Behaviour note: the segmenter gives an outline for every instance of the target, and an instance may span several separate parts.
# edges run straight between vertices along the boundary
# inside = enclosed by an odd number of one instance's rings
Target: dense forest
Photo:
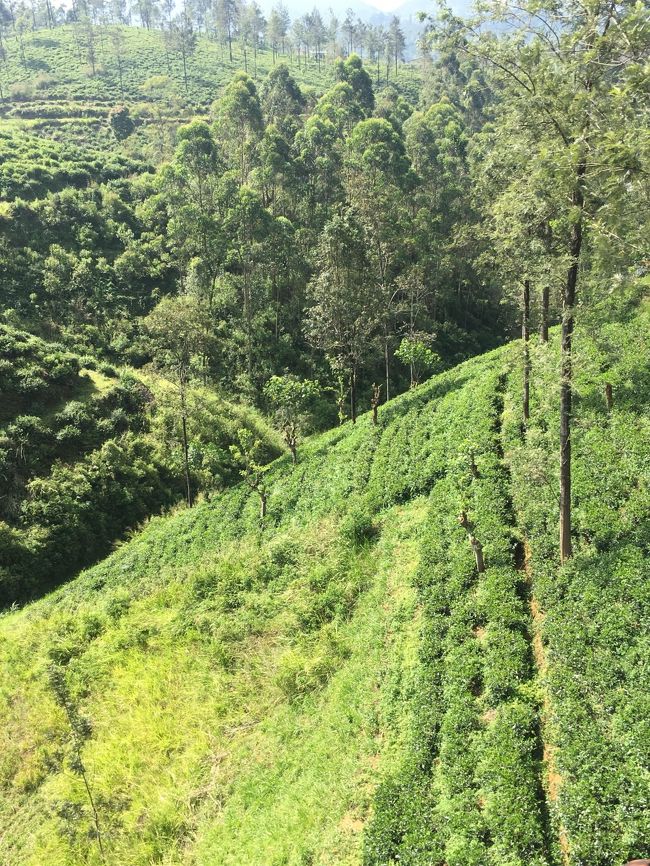
[[[60,8],[49,0],[0,0],[0,719],[0,861],[8,866],[144,866],[151,863],[250,866],[616,866],[650,854],[649,609],[650,503],[650,12],[643,0],[485,0],[467,18],[423,3],[417,58],[411,59],[398,15],[386,26],[316,8],[292,19],[281,2],[263,10],[255,0],[111,0],[79,0]]]

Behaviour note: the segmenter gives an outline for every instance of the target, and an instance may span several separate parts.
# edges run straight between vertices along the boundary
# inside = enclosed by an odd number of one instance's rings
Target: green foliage
[[[301,380],[294,376],[287,375],[283,377],[275,376],[268,381],[265,387],[265,394],[274,412],[276,423],[282,432],[287,446],[291,451],[295,463],[299,437],[309,422],[308,413],[320,391],[318,383],[308,380]]]
[[[404,338],[395,353],[396,357],[405,364],[410,366],[412,370],[412,386],[416,386],[419,382],[423,374],[435,372],[440,366],[440,357],[434,352],[422,341]]]
[[[558,570],[555,554],[556,507],[552,477],[542,477],[557,444],[544,423],[556,347],[540,347],[531,426],[525,445],[518,425],[516,346],[468,362],[379,407],[377,427],[369,417],[303,441],[299,466],[290,473],[281,459],[262,472],[269,514],[260,532],[258,492],[245,482],[172,517],[154,519],[132,540],[50,597],[0,620],[3,730],[0,770],[7,795],[0,808],[6,856],[27,864],[41,862],[46,849],[63,866],[97,855],[94,835],[65,834],[52,809],[72,802],[83,827],[90,816],[77,775],[62,773],[59,755],[71,736],[45,686],[47,663],[65,665],[69,688],[94,726],[80,748],[112,857],[133,866],[189,848],[197,861],[252,865],[300,856],[330,863],[553,864],[560,855],[560,829],[585,861],[617,862],[643,852],[647,812],[637,775],[647,743],[643,671],[647,610],[643,551],[647,543],[647,379],[639,371],[649,326],[644,308],[624,324],[612,324],[593,341],[585,331],[579,377],[581,426],[576,426],[576,494],[581,504],[576,556],[571,566]],[[601,357],[603,337],[619,349],[607,372],[615,384],[615,409],[609,415],[592,364]],[[456,517],[463,509],[483,549],[487,569],[479,575],[468,535]],[[251,451],[258,436],[248,434],[237,447],[252,474],[263,463]],[[532,638],[540,630],[546,659],[541,669]],[[550,770],[562,777],[559,799],[547,787]],[[591,783],[603,765],[614,780]],[[522,556],[522,534],[533,552]]]
[[[108,122],[117,140],[121,141],[129,137],[133,132],[135,128],[128,106],[120,105],[112,108],[108,116]]]
[[[3,479],[3,494],[0,500],[0,594],[2,606],[40,594],[109,552],[112,544],[151,515],[174,504],[182,496],[182,467],[177,403],[169,382],[154,380],[146,383],[129,372],[116,377],[114,370],[87,357],[80,358],[57,345],[5,327],[0,334],[7,363],[2,371],[5,419],[0,434],[0,469]],[[237,467],[228,449],[240,428],[255,431],[261,461],[277,455],[282,449],[254,411],[242,409],[187,387],[185,395],[193,481],[200,491],[214,491],[238,479]],[[180,341],[183,331],[177,325],[165,334]],[[113,378],[90,369],[101,365]],[[34,414],[23,414],[28,405]]]

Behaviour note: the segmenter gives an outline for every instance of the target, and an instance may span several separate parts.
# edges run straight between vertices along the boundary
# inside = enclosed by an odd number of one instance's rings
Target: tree
[[[371,115],[374,108],[375,101],[371,78],[363,67],[362,59],[353,53],[347,60],[340,59],[335,63],[334,76],[336,81],[344,82],[350,85],[360,105],[367,116]]]
[[[299,125],[300,118],[305,108],[305,99],[297,83],[290,73],[286,63],[281,63],[270,71],[261,88],[261,102],[267,124],[273,124],[285,135],[292,140]]]
[[[388,30],[388,44],[390,49],[390,53],[393,57],[395,69],[395,74],[397,74],[398,68],[398,61],[404,59],[404,51],[406,43],[404,35],[400,25],[400,18],[394,15],[391,19]]]
[[[110,40],[117,65],[118,71],[118,78],[121,97],[124,98],[124,77],[125,51],[126,41],[123,30],[118,27],[113,27],[110,32]]]
[[[490,23],[502,25],[506,35],[480,32],[480,20],[466,25],[447,14],[444,42],[450,39],[454,47],[487,68],[502,93],[502,103],[516,116],[519,127],[533,131],[537,145],[528,160],[543,164],[566,203],[554,222],[564,239],[565,276],[562,292],[562,318],[560,396],[560,557],[563,562],[572,556],[571,467],[571,430],[573,407],[573,337],[581,266],[590,231],[596,233],[606,227],[607,219],[598,206],[604,194],[610,202],[609,213],[616,212],[615,201],[624,197],[630,176],[637,168],[631,136],[637,136],[637,114],[630,88],[634,88],[639,63],[647,59],[647,11],[631,0],[591,0],[586,4],[573,0],[560,4],[524,2],[489,4],[486,13]]]
[[[362,227],[354,211],[349,208],[330,220],[323,230],[318,249],[317,272],[310,284],[308,294],[312,304],[307,313],[306,334],[312,345],[323,350],[335,375],[348,378],[351,419],[356,422],[358,369],[366,358],[377,330],[379,315],[377,293],[368,275],[369,271],[366,250],[367,246]]]
[[[315,6],[311,13],[306,16],[306,29],[310,44],[314,46],[319,73],[321,68],[322,50],[327,34],[325,26],[320,13]]]
[[[431,373],[440,369],[440,357],[434,352],[420,339],[414,339],[406,336],[395,353],[396,357],[405,364],[409,366],[411,379],[410,388],[417,387],[426,372]]]
[[[217,29],[220,35],[221,40],[227,42],[229,51],[229,57],[231,64],[233,60],[232,47],[232,42],[236,34],[237,26],[237,9],[236,0],[216,0],[216,7],[215,18]]]
[[[184,86],[186,94],[188,93],[188,83],[187,62],[189,57],[193,55],[196,49],[197,40],[197,36],[193,28],[192,22],[185,8],[181,13],[173,18],[170,23],[170,29],[164,33],[166,44],[170,50],[180,55],[182,64]]]
[[[301,380],[292,374],[283,376],[273,376],[267,383],[264,389],[267,398],[273,408],[276,423],[283,434],[286,443],[291,453],[293,465],[297,464],[297,447],[299,438],[308,423],[308,412],[310,405],[320,390],[316,382],[308,380]]]
[[[186,495],[186,501],[189,508],[193,506],[193,494],[190,468],[188,426],[188,390],[197,358],[207,349],[208,322],[205,311],[196,298],[187,295],[164,298],[144,320],[143,326],[151,341],[151,349],[156,363],[165,374],[173,378],[177,390]]]
[[[410,181],[410,165],[401,138],[392,125],[385,119],[372,118],[360,122],[352,132],[347,143],[345,165],[348,173],[347,182],[349,199],[355,207],[363,227],[367,245],[367,256],[381,309],[381,325],[385,375],[386,399],[390,398],[390,366],[391,308],[395,290],[394,281],[397,275],[397,263],[403,244],[406,210],[404,196]]]
[[[129,137],[135,129],[135,125],[131,116],[128,106],[121,105],[115,106],[110,110],[108,117],[109,124],[117,141],[121,141]]]
[[[225,257],[225,243],[222,222],[219,216],[221,185],[220,176],[223,169],[223,158],[207,124],[201,121],[193,121],[177,131],[177,147],[171,164],[164,169],[161,176],[163,189],[168,201],[169,215],[168,234],[185,275],[192,271],[195,277],[194,287],[201,301],[207,304],[208,313],[212,310],[216,282]]]
[[[346,53],[349,55],[353,54],[356,35],[356,17],[354,11],[348,7],[341,29],[341,31],[346,41]]]
[[[272,51],[272,59],[274,65],[276,57],[283,39],[287,36],[283,29],[282,20],[277,7],[273,6],[267,23],[266,32],[266,37]]]
[[[256,87],[251,78],[246,73],[237,73],[225,89],[221,98],[215,105],[213,109],[215,117],[215,134],[223,144],[226,155],[233,166],[238,168],[240,185],[246,183],[251,169],[256,145],[261,136],[263,128],[263,118]]]
[[[270,465],[263,465],[260,461],[260,456],[262,449],[262,442],[254,437],[253,433],[249,429],[242,428],[237,432],[238,444],[229,446],[231,453],[240,467],[240,474],[248,487],[259,496],[260,504],[260,520],[263,521],[267,513],[268,490],[264,481],[265,475]]]
[[[242,17],[244,21],[242,25],[246,31],[248,39],[253,49],[253,62],[254,60],[253,74],[256,79],[257,75],[257,60],[258,50],[266,28],[266,22],[261,9],[256,1],[257,0],[253,0],[246,8]]]
[[[69,732],[68,751],[68,763],[70,770],[81,778],[92,814],[92,822],[101,862],[106,864],[106,854],[102,829],[96,799],[93,794],[88,773],[82,755],[83,742],[90,737],[92,730],[89,720],[82,715],[72,695],[67,681],[66,668],[56,661],[52,661],[48,667],[47,673],[49,686],[56,703],[64,714]]]

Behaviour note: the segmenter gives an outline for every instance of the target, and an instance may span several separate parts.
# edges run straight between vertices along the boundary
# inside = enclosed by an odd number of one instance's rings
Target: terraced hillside
[[[593,337],[581,332],[574,435],[576,555],[561,569],[556,558],[556,345],[533,350],[533,413],[525,433],[520,425],[520,349],[515,343],[442,374],[381,408],[377,427],[367,417],[304,443],[296,467],[284,456],[267,471],[268,516],[260,523],[258,494],[241,485],[190,511],[155,520],[106,560],[48,597],[0,620],[1,709],[0,760],[0,860],[8,866],[31,864],[303,864],[548,866],[564,863],[609,866],[643,854],[650,835],[647,672],[650,600],[648,596],[650,372],[647,364],[650,312],[646,304]],[[600,352],[603,345],[616,346],[615,360],[605,368]],[[610,412],[601,393],[607,380],[615,399]]]
[[[196,115],[204,116],[236,72],[245,69],[258,84],[278,62],[288,63],[293,77],[310,96],[321,95],[333,83],[332,64],[282,55],[274,58],[270,49],[248,50],[246,58],[239,43],[233,43],[232,55],[215,41],[202,36],[187,60],[187,85],[180,56],[166,48],[162,33],[137,27],[117,26],[96,28],[94,48],[96,60],[94,72],[89,65],[83,37],[71,26],[25,32],[22,36],[23,58],[17,38],[7,39],[5,61],[0,66],[0,200],[29,199],[70,187],[80,188],[148,171],[173,150],[173,131]],[[128,105],[135,125],[126,141],[116,140],[109,122],[111,109],[117,105]],[[416,99],[420,75],[414,65],[401,65],[393,83]]]

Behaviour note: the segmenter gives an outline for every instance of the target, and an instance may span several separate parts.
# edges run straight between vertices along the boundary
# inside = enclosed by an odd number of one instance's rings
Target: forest
[[[415,57],[410,24],[395,11],[386,25],[352,7],[343,17],[320,7],[300,15],[250,0],[79,0],[60,8],[49,0],[0,0],[0,720],[0,862],[9,866],[213,866],[619,866],[650,855],[650,644],[650,11],[641,0],[483,0],[467,15],[422,1]]]

